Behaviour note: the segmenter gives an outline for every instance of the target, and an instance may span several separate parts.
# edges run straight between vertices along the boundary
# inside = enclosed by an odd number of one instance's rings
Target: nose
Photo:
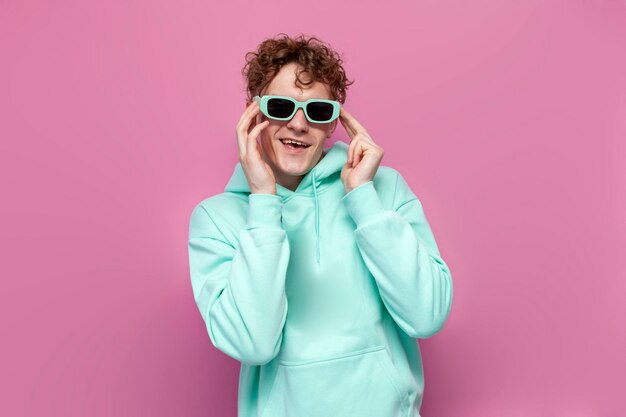
[[[287,126],[295,130],[307,131],[309,125],[303,110],[304,109],[300,108],[296,112],[290,121],[289,121]]]

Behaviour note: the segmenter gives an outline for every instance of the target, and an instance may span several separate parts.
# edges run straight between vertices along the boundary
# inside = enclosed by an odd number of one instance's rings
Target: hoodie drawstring
[[[315,175],[316,173],[314,169],[312,173],[312,178],[313,188],[315,200],[315,221],[316,243],[316,258],[318,265],[320,262],[320,248],[319,225],[319,202],[317,190],[317,184]]]

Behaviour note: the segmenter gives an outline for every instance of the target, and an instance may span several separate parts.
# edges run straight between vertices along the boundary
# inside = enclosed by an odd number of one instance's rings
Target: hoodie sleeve
[[[249,197],[249,205],[247,223],[239,232],[239,243],[236,248],[226,240],[208,211],[202,203],[195,207],[190,217],[188,248],[191,280],[195,300],[206,325],[210,339],[214,346],[226,354],[243,363],[259,365],[266,363],[276,356],[281,346],[288,305],[285,290],[286,272],[290,254],[288,238],[281,224],[282,199],[277,195],[252,193]]]
[[[426,218],[421,204],[401,175],[397,172],[392,210],[385,209],[374,187],[373,181],[362,184],[344,195],[343,202],[356,225],[355,236],[357,245],[366,265],[376,281],[383,302],[393,319],[402,330],[410,336],[416,338],[428,338],[440,331],[450,313],[453,294],[451,274],[440,254],[435,240]]]

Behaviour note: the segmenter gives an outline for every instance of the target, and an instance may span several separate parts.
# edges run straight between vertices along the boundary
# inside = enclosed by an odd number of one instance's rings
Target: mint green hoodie
[[[277,183],[277,194],[252,194],[240,163],[236,166],[224,192],[205,199],[194,208],[190,217],[188,249],[193,293],[213,346],[241,363],[238,397],[238,417],[418,417],[424,390],[423,370],[417,338],[428,338],[440,331],[450,313],[453,291],[450,271],[440,254],[421,204],[397,170],[380,165],[374,179],[346,193],[339,174],[347,159],[348,144],[339,141],[324,151],[324,157],[303,178],[294,192]]]

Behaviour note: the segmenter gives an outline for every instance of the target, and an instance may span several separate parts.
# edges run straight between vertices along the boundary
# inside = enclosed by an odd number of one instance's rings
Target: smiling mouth
[[[288,139],[279,139],[287,148],[296,150],[297,149],[305,149],[311,146],[310,144],[307,144],[300,142]]]

